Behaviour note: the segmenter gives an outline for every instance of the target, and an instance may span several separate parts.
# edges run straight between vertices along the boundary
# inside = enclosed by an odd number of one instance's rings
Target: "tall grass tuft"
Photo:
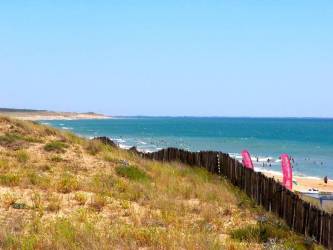
[[[79,189],[79,183],[76,177],[68,173],[64,173],[66,174],[63,174],[58,182],[56,187],[58,192],[65,193],[69,193],[75,191]]]
[[[21,163],[27,163],[30,157],[29,156],[28,152],[24,150],[20,150],[16,152],[16,156],[17,160]]]

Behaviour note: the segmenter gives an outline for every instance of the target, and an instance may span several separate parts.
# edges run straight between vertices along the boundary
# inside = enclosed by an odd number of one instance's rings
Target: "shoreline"
[[[293,176],[293,190],[291,191],[302,192],[307,192],[312,188],[316,189],[320,192],[333,192],[333,180],[329,179],[327,184],[324,183],[323,179],[322,179],[315,177],[304,176],[301,177],[297,176]],[[266,172],[260,172],[263,174],[280,182],[282,182],[282,174],[278,173]]]
[[[5,116],[21,120],[33,121],[48,120],[83,120],[102,119],[110,119],[113,117],[107,115],[91,113],[86,113],[64,112],[51,112],[45,111],[47,112],[0,112],[0,116]]]
[[[319,191],[320,192],[332,192],[333,194],[333,180],[329,179],[327,184],[324,183],[323,178],[318,177],[314,176],[300,176],[294,175],[293,178],[293,190],[291,191],[298,192],[308,192],[310,188],[311,189],[315,189]],[[271,170],[267,171],[262,171],[262,170],[255,167],[254,171],[259,172],[263,174],[268,177],[273,178],[278,181],[282,183],[282,173],[275,171]],[[134,146],[129,146],[127,145],[125,146],[113,138],[109,138],[117,144],[119,148],[121,148],[125,150],[129,150],[129,149]],[[136,149],[140,152],[147,153],[151,153],[155,151],[143,150],[138,148]],[[239,159],[234,158],[237,160]]]

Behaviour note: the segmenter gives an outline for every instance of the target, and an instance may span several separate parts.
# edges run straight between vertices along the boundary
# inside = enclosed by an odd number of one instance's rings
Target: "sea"
[[[81,136],[89,138],[100,136],[106,136],[117,142],[120,147],[127,148],[135,146],[141,151],[150,152],[169,147],[176,147],[192,151],[209,150],[221,151],[229,154],[236,159],[241,160],[240,152],[245,149],[250,152],[256,171],[271,172],[277,174],[281,173],[281,162],[279,158],[282,153],[288,153],[292,159],[293,171],[295,176],[301,176],[311,178],[322,178],[327,175],[329,179],[333,179],[333,119],[301,118],[256,118],[186,117],[114,117],[109,119],[97,120],[65,120],[39,121],[46,124],[65,130],[71,131]]]

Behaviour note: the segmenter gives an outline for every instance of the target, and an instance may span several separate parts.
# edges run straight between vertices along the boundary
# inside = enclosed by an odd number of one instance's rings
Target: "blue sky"
[[[47,1],[13,0],[0,2],[0,107],[32,108],[62,111],[93,111],[116,115],[175,115],[222,116],[290,116],[333,117],[333,1],[182,1],[128,1],[124,0],[114,1]]]

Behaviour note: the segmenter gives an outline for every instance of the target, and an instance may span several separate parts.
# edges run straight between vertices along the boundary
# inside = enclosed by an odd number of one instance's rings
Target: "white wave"
[[[121,139],[114,138],[114,139],[111,138],[111,140],[113,140],[117,142],[120,143],[125,143],[126,141],[127,140]]]
[[[282,176],[282,173],[278,171],[263,169],[265,168],[254,167],[254,171],[257,172],[267,173],[275,176]]]
[[[60,127],[64,130],[73,130],[73,128],[69,127]]]
[[[138,141],[138,143],[143,145],[147,145],[147,143],[143,141]]]
[[[123,149],[129,149],[132,147],[124,144],[119,143],[118,146]]]
[[[236,153],[229,153],[229,156],[236,159],[242,159],[242,156],[240,154]]]
[[[136,150],[140,151],[138,152],[147,153],[151,153],[155,151],[153,150],[140,148]]]

